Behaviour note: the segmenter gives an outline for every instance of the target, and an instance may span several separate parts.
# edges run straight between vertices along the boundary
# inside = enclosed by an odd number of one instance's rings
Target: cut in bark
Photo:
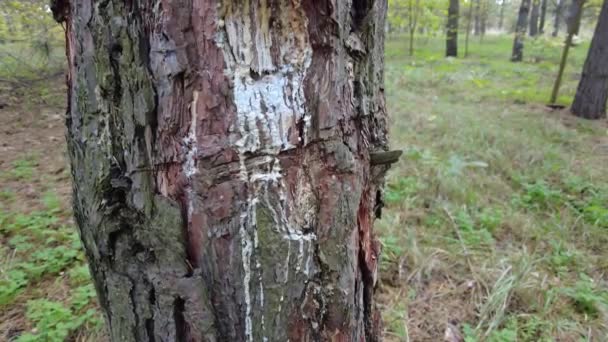
[[[254,0],[250,1],[132,0],[56,0],[53,9],[66,26],[69,95],[67,119],[67,140],[74,184],[74,212],[112,341],[375,341],[380,339],[380,317],[374,299],[380,246],[371,227],[381,208],[384,174],[397,154],[380,157],[388,149],[383,83],[384,24],[387,5],[385,0],[328,1],[324,0]]]
[[[519,11],[518,18],[515,31],[515,35],[512,53],[511,61],[515,62],[519,62],[523,60],[524,44],[524,40],[526,35],[528,19],[528,15],[530,10],[530,0],[521,0],[521,3]]]
[[[446,56],[450,57],[457,57],[458,53],[458,37],[459,15],[459,0],[450,0],[448,11],[448,16],[446,32]]]
[[[608,1],[604,1],[592,41],[588,53],[581,77],[571,110],[574,115],[589,119],[598,119],[606,117],[606,107],[608,96],[608,5]]]

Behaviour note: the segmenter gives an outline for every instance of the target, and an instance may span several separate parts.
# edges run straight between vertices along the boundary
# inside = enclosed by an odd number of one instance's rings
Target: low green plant
[[[573,287],[566,287],[562,289],[563,294],[570,298],[573,302],[576,311],[595,317],[602,314],[607,318],[608,310],[608,291],[604,288],[600,288],[596,282],[592,278],[585,274],[581,274]]]
[[[13,169],[9,170],[8,175],[12,178],[16,180],[24,181],[33,179],[35,168],[37,164],[35,157],[31,156],[25,158],[16,160],[12,163]]]

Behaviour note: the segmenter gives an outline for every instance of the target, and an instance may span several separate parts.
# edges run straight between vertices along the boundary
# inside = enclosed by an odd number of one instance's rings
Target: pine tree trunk
[[[540,19],[538,27],[539,33],[540,35],[544,34],[544,30],[546,19],[547,4],[547,0],[542,0],[540,11]]]
[[[68,145],[74,183],[74,211],[112,341],[375,341],[380,339],[380,317],[374,300],[379,246],[371,226],[381,207],[383,177],[390,163],[379,157],[387,147],[386,118],[383,90],[383,53],[386,0],[322,1],[314,0],[128,0],[54,0],[55,18],[65,20],[69,66]]]
[[[556,0],[556,4],[554,16],[554,29],[552,33],[553,38],[558,36],[561,24],[561,20],[563,5],[564,0]]]
[[[459,15],[459,0],[450,0],[448,11],[448,17],[446,33],[447,34],[446,45],[446,56],[458,57],[458,37]]]
[[[527,29],[528,16],[530,9],[530,0],[522,0],[519,11],[518,18],[515,31],[515,35],[512,53],[511,61],[518,62],[523,60],[524,41]]]
[[[532,8],[530,13],[529,34],[532,38],[538,35],[539,20],[540,10],[540,1],[538,0],[533,0],[532,3]]]
[[[606,117],[606,108],[608,96],[608,62],[608,20],[608,1],[604,1],[592,41],[588,53],[581,77],[571,110],[574,115],[589,119],[598,119]]]

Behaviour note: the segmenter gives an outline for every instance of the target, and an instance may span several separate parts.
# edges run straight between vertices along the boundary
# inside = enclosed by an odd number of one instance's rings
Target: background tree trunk
[[[488,17],[490,8],[489,9],[490,4],[491,3],[486,0],[484,0],[482,3],[480,27],[480,41],[482,40],[486,33]]]
[[[74,211],[112,341],[376,341],[380,335],[380,317],[374,301],[379,246],[372,229],[375,209],[381,208],[381,189],[387,164],[371,156],[387,148],[386,119],[383,90],[383,55],[386,0],[325,1],[236,1],[170,0],[130,1],[54,0],[55,17],[66,22],[69,98],[67,139],[74,183]]]
[[[540,0],[533,0],[532,2],[532,6],[530,14],[529,30],[529,34],[532,38],[538,35],[539,20],[540,10]]]
[[[539,34],[544,34],[544,30],[546,19],[547,4],[547,0],[542,0],[540,11],[540,19],[538,28],[539,30]]]
[[[506,0],[502,0],[501,4],[500,5],[499,19],[498,26],[499,30],[502,30],[504,26],[504,15],[506,4]]]
[[[554,29],[551,36],[556,37],[559,33],[559,32],[561,24],[561,19],[563,7],[563,2],[566,0],[556,0],[556,4],[554,16]]]
[[[446,33],[447,33],[446,46],[446,56],[458,57],[458,38],[459,16],[459,0],[450,0],[448,11],[448,17]]]
[[[584,66],[582,74],[571,110],[574,115],[589,119],[598,119],[606,117],[606,107],[608,96],[608,55],[608,1],[604,1],[595,31]]]
[[[474,35],[476,36],[481,34],[481,14],[482,16],[481,9],[481,0],[474,0],[475,2],[474,24]]]
[[[530,10],[530,0],[522,0],[519,11],[517,23],[516,25],[514,43],[512,53],[511,61],[518,62],[523,60],[524,40],[526,35],[528,15]]]
[[[465,48],[464,55],[465,59],[468,55],[469,49],[469,40],[471,31],[471,27],[473,18],[473,1],[470,1],[467,15],[467,19],[465,35]]]
[[[563,75],[568,57],[570,48],[572,45],[573,37],[579,29],[582,16],[582,13],[585,0],[572,0],[568,12],[568,34],[564,46],[557,76],[555,80],[550,100],[550,104],[556,104]]]

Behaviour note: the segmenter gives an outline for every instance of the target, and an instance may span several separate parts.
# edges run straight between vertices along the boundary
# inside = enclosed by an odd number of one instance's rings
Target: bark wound
[[[75,214],[114,341],[216,341],[267,341],[299,340],[376,341],[380,335],[379,317],[373,298],[380,247],[373,234],[374,213],[381,209],[384,175],[393,159],[378,164],[379,156],[394,155],[388,151],[383,85],[383,35],[386,0],[360,0],[352,2],[299,0],[207,1],[174,0],[112,1],[72,0],[67,23],[70,95],[68,138],[75,188],[74,192]]]

